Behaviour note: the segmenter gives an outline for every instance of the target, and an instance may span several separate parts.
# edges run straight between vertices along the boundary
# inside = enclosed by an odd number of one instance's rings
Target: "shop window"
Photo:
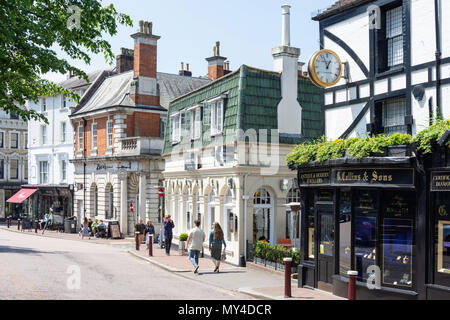
[[[318,201],[333,201],[333,191],[331,190],[319,190],[318,193]]]
[[[436,218],[436,226],[437,230],[435,251],[436,269],[437,277],[436,275],[437,284],[450,285],[450,192],[436,192],[435,195],[434,215]]]
[[[330,256],[330,257],[334,255],[333,251],[334,251],[334,215],[329,215],[321,214],[320,217],[320,251],[319,253],[323,255]]]
[[[358,281],[366,280],[368,276],[366,271],[369,266],[377,264],[376,263],[377,223],[377,216],[378,208],[377,193],[376,191],[362,190],[357,190],[355,193],[355,206],[354,210],[355,216],[355,267],[358,272]]]
[[[340,191],[339,210],[339,266],[340,274],[346,276],[348,271],[351,269],[351,237],[352,233],[351,226],[351,191]]]
[[[383,195],[383,202],[385,206],[382,219],[382,242],[381,244],[383,257],[382,258],[382,284],[387,285],[412,288],[413,284],[413,257],[414,237],[415,193],[411,192],[385,192]]]
[[[315,221],[314,198],[314,193],[310,191],[308,192],[307,201],[306,217],[307,233],[307,259],[315,259],[314,234],[315,229],[314,225]]]

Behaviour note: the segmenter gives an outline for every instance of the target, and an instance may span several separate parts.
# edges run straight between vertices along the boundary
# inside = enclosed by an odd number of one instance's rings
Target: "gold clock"
[[[338,83],[342,77],[343,71],[343,66],[341,61],[338,55],[333,51],[328,49],[324,49],[315,53],[311,58],[308,64],[308,71],[311,79],[314,84],[319,87],[323,88],[332,86]]]

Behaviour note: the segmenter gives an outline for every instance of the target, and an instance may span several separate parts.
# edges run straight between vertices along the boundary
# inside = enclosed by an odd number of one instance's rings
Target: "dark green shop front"
[[[302,197],[302,266],[299,276],[299,285],[314,287],[330,291],[337,295],[346,297],[348,285],[347,270],[358,270],[357,285],[357,299],[393,298],[398,299],[417,299],[425,281],[423,277],[426,271],[425,258],[426,252],[425,243],[419,235],[426,230],[426,191],[425,181],[414,166],[414,158],[405,158],[393,160],[373,158],[366,161],[343,159],[336,161],[328,161],[324,164],[298,170],[298,183]],[[370,290],[367,283],[373,284]],[[371,289],[378,284],[377,289]]]

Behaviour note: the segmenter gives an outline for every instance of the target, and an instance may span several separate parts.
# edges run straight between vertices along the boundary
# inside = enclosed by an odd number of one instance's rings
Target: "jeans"
[[[198,250],[189,250],[189,259],[194,266],[195,267],[197,267],[199,262],[199,257],[200,251]]]
[[[169,254],[170,254],[170,249],[172,241],[172,237],[174,236],[171,235],[166,235],[165,238],[165,245],[166,253]]]

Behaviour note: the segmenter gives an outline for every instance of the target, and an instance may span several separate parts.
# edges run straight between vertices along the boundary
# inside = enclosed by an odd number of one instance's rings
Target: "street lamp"
[[[295,242],[297,233],[299,233],[299,240],[300,238],[300,234],[297,229],[299,228],[299,212],[301,208],[301,203],[297,202],[291,202],[285,205],[285,206],[289,208],[294,214],[294,228],[293,239]],[[297,243],[294,243],[294,247],[297,248]]]

